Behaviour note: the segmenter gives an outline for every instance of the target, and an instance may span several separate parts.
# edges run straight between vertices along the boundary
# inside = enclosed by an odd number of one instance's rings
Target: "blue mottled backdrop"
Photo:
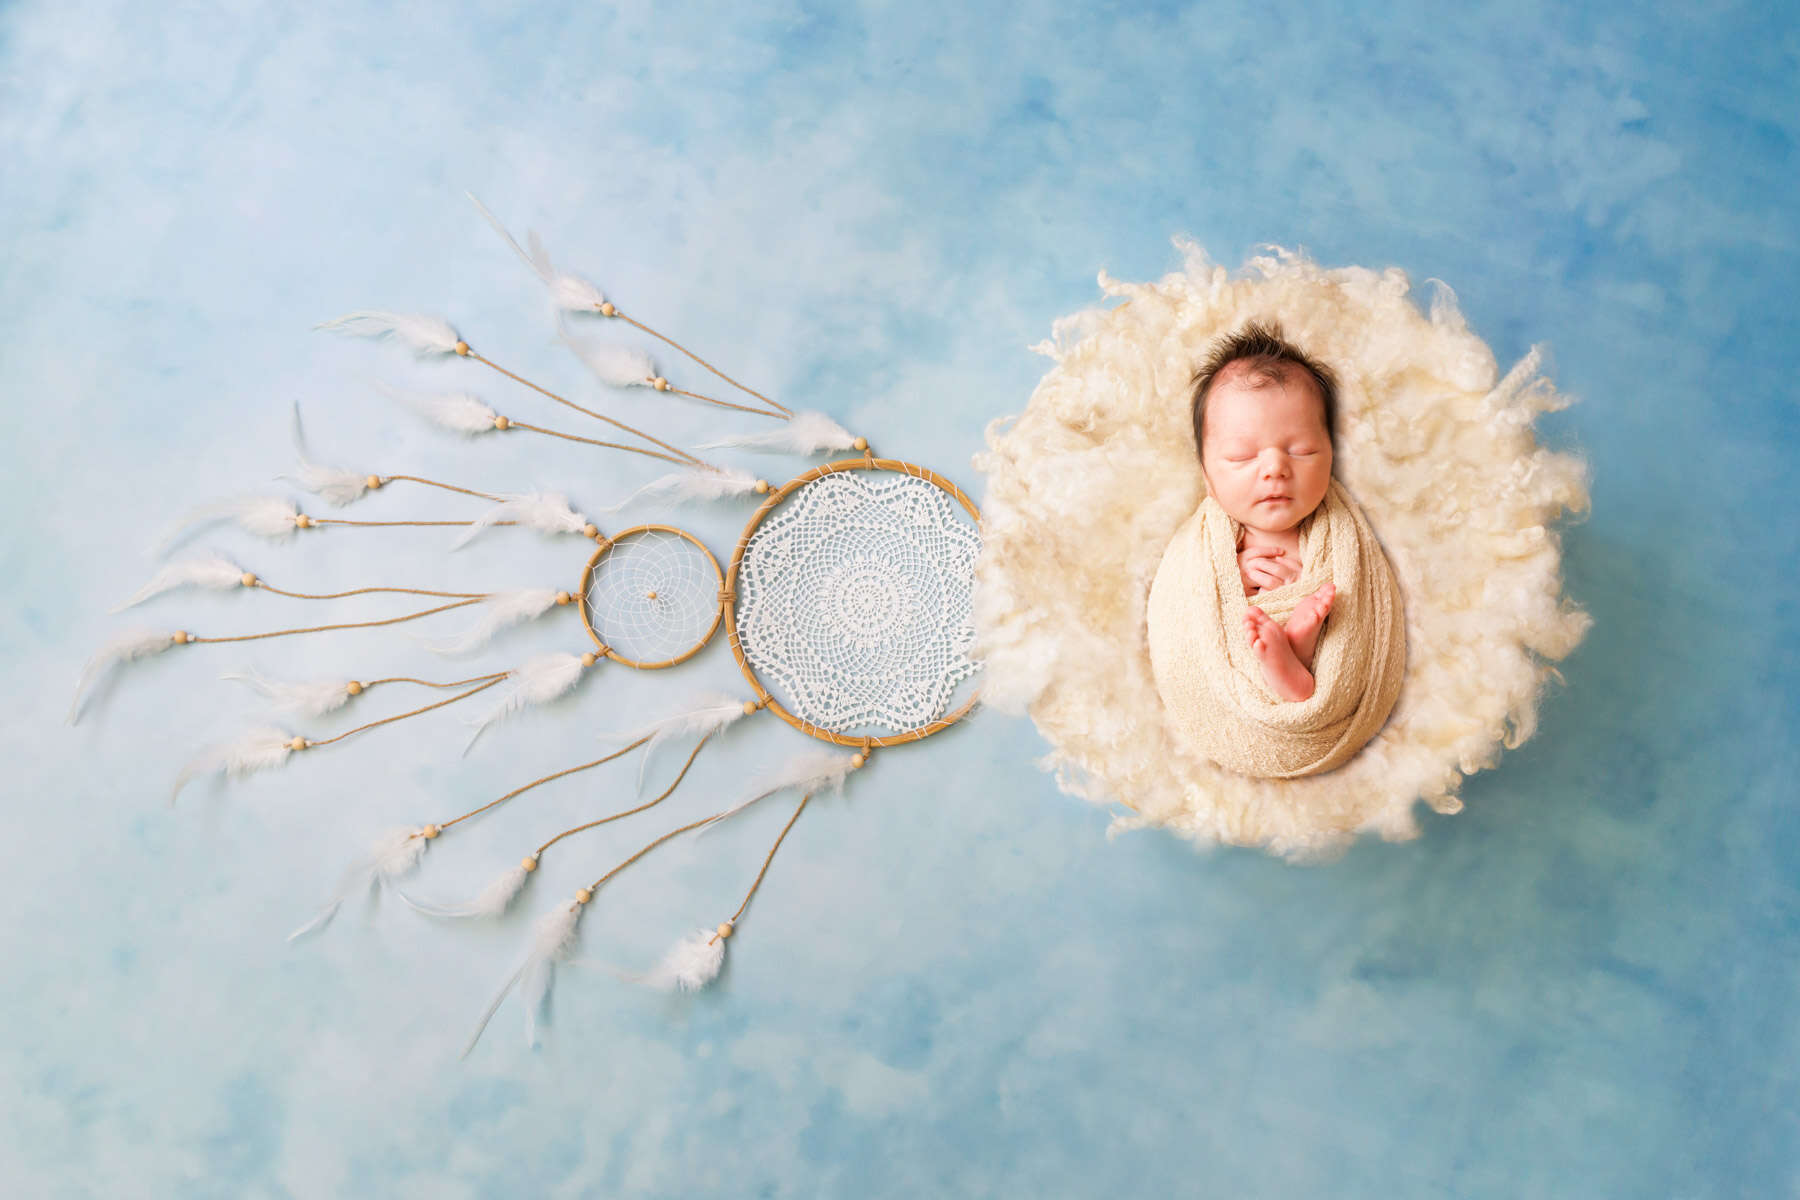
[[[0,10],[0,384],[4,397],[5,836],[0,849],[0,1171],[8,1196],[1770,1196],[1800,1194],[1800,810],[1796,806],[1796,371],[1796,20],[1786,5],[1396,4],[1353,18],[1329,4],[238,5],[20,0]],[[369,635],[194,649],[139,665],[74,728],[62,716],[84,657],[131,620],[106,612],[153,570],[147,545],[178,513],[227,493],[281,490],[296,400],[318,458],[498,487],[560,486],[591,511],[656,467],[517,438],[470,448],[431,433],[374,392],[375,380],[444,387],[469,377],[309,330],[354,307],[444,312],[500,357],[560,386],[586,388],[546,322],[537,286],[461,198],[466,188],[648,318],[777,396],[824,410],[971,487],[985,423],[1023,406],[1044,363],[1026,351],[1058,316],[1095,301],[1095,270],[1141,279],[1176,267],[1176,232],[1232,264],[1263,241],[1450,283],[1504,365],[1543,340],[1576,407],[1546,421],[1546,437],[1592,458],[1594,513],[1567,533],[1571,592],[1597,619],[1532,743],[1466,786],[1467,813],[1316,869],[1139,834],[1107,842],[1107,813],[1061,796],[1033,764],[1044,747],[1026,722],[985,714],[909,753],[894,752],[795,827],[713,993],[676,1000],[619,981],[687,929],[730,911],[787,809],[768,805],[623,877],[588,917],[541,1050],[525,1051],[512,1003],[466,1063],[459,1047],[541,907],[663,827],[705,811],[799,740],[734,734],[660,813],[585,836],[498,926],[449,930],[382,898],[300,946],[282,942],[381,828],[442,817],[592,752],[597,735],[735,678],[722,644],[671,677],[602,672],[574,701],[495,732],[465,760],[449,713],[298,759],[281,772],[165,798],[186,756],[251,719],[229,669],[298,677],[421,663],[413,643]],[[202,538],[279,583],[351,585],[394,574],[448,584],[567,572],[570,544],[499,534],[449,557],[440,532],[331,532],[276,549],[229,533]],[[630,792],[626,767],[541,791],[433,849],[420,889],[447,896]],[[225,633],[310,616],[272,597],[184,595],[155,601],[139,622]],[[496,646],[484,664],[568,645],[555,622]],[[396,488],[360,515],[402,517],[442,507]],[[695,405],[658,426],[693,441],[717,425]],[[724,549],[742,510],[688,519]],[[529,398],[480,381],[484,396],[518,412]]]

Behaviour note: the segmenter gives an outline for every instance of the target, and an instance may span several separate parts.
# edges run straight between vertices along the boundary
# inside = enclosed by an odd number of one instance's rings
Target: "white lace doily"
[[[783,703],[796,717],[841,735],[870,725],[896,734],[919,729],[944,715],[958,684],[978,668],[966,655],[972,641],[972,588],[980,537],[964,511],[931,481],[891,472],[855,470],[829,474],[795,489],[745,544],[737,578],[736,630],[743,653],[766,687],[783,695]]]

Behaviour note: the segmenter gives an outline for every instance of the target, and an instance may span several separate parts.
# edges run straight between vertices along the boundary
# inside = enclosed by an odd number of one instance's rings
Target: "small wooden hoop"
[[[710,640],[726,613],[724,577],[715,556],[697,537],[687,531],[663,524],[646,524],[624,530],[617,534],[599,539],[599,546],[583,568],[576,597],[583,625],[598,651],[610,660],[635,669],[651,670],[668,668],[685,661],[700,651]],[[662,661],[644,662],[626,658],[604,642],[594,628],[588,608],[587,594],[596,566],[621,541],[633,535],[658,532],[676,535],[698,549],[712,569],[717,583],[718,606],[707,630],[693,646],[677,656]]]
[[[826,463],[793,479],[769,495],[752,516],[741,535],[725,575],[724,590],[734,601],[723,608],[728,640],[737,663],[763,705],[803,734],[841,746],[866,750],[917,741],[948,728],[969,714],[979,698],[975,695],[951,713],[924,726],[901,734],[850,736],[823,729],[786,710],[760,682],[743,652],[735,620],[736,580],[747,544],[764,519],[797,489],[834,473],[857,470],[893,471],[929,482],[958,501],[979,525],[980,513],[973,501],[951,481],[926,468],[905,461],[875,457],[868,451],[861,457]]]

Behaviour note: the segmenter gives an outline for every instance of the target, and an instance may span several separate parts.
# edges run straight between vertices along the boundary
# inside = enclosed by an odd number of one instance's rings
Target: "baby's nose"
[[[1260,465],[1260,474],[1264,477],[1279,477],[1287,473],[1288,465],[1287,457],[1278,450],[1268,450],[1261,456]]]

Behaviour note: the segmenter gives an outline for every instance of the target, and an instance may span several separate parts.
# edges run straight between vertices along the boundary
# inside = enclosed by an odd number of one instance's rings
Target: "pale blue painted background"
[[[1320,3],[1171,7],[888,5],[433,6],[15,3],[0,12],[0,373],[5,395],[5,839],[0,844],[0,1172],[10,1196],[661,1195],[1773,1196],[1800,1193],[1795,554],[1795,79],[1800,40],[1786,6],[1724,3],[1666,16],[1626,4],[1390,5],[1363,17]],[[281,943],[370,836],[585,757],[593,734],[733,676],[721,645],[674,679],[606,675],[569,706],[507,728],[458,764],[454,720],[354,743],[168,809],[163,789],[189,751],[248,719],[222,669],[318,674],[384,659],[378,639],[175,654],[140,669],[81,727],[59,724],[78,663],[126,620],[105,613],[150,571],[145,545],[173,514],[285,468],[287,407],[302,399],[320,457],[504,486],[562,486],[597,507],[646,473],[570,449],[445,442],[370,395],[370,378],[432,379],[397,353],[308,333],[315,320],[363,306],[447,312],[486,347],[572,388],[580,374],[553,350],[531,282],[460,199],[466,187],[650,318],[781,396],[831,412],[969,485],[985,422],[1022,406],[1043,364],[1023,348],[1094,296],[1095,269],[1141,279],[1177,265],[1167,237],[1186,231],[1228,263],[1265,240],[1450,282],[1504,364],[1544,340],[1577,407],[1547,427],[1594,462],[1594,516],[1568,533],[1572,592],[1598,619],[1536,741],[1466,787],[1467,813],[1317,870],[1142,834],[1107,843],[1105,814],[1055,793],[1028,723],[991,715],[879,766],[800,824],[745,925],[723,987],[689,1002],[636,992],[596,965],[563,972],[546,1047],[526,1054],[512,1004],[466,1065],[454,1053],[525,929],[442,930],[386,901],[297,949]],[[583,927],[585,960],[640,967],[685,928],[728,912],[785,812],[778,806],[653,859],[610,891]],[[271,579],[358,581],[399,566],[446,581],[567,567],[570,546],[501,536],[452,560],[424,536],[315,537],[285,549],[214,539]],[[435,849],[424,882],[479,881],[544,831],[615,802],[626,771],[547,794]],[[793,743],[739,735],[669,807],[693,815]],[[666,824],[661,815],[593,836],[539,879],[533,911]],[[145,620],[240,630],[283,608],[245,596],[164,600]],[[484,662],[567,645],[565,625],[508,641]],[[723,549],[740,514],[689,519]],[[664,427],[698,439],[705,414],[682,408]],[[425,506],[419,495],[379,497],[392,516]]]

